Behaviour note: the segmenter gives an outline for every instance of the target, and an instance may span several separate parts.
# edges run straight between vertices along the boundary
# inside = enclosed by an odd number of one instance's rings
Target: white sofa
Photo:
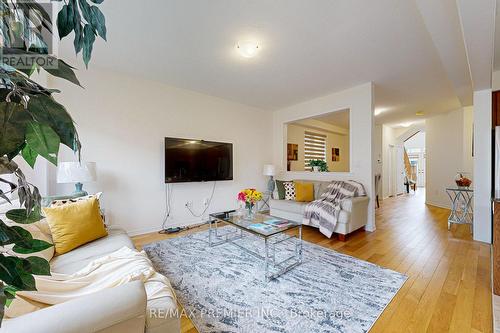
[[[180,332],[180,319],[177,313],[177,304],[171,298],[167,297],[147,302],[144,287],[141,282],[132,282],[124,285],[46,308],[12,319],[3,321],[0,332],[29,333],[33,332],[48,333],[84,333],[88,332],[123,333],[137,333],[141,332],[154,333],[171,333]],[[71,274],[82,268],[91,261],[126,246],[134,249],[133,243],[124,230],[112,227],[108,229],[108,236],[82,246],[62,255],[56,256],[50,261],[51,271],[57,273]],[[149,315],[162,313],[162,316]]]
[[[346,235],[365,226],[367,222],[368,214],[368,208],[369,198],[366,196],[348,198],[341,202],[341,211],[334,232],[337,233],[340,240],[344,241]],[[286,219],[297,222],[302,223],[305,207],[308,202],[299,202],[288,200],[270,199],[269,205],[270,209],[270,215],[277,217]],[[298,180],[296,181],[303,182],[314,183],[314,199],[318,198],[325,192],[329,182],[324,181]],[[273,195],[274,198],[278,198],[276,191]]]

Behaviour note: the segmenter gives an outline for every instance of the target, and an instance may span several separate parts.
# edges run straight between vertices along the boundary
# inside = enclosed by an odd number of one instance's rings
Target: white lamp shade
[[[271,165],[267,164],[269,165],[264,165],[263,170],[263,175],[268,176],[274,176],[276,174],[276,170],[274,165]]]
[[[96,162],[61,162],[58,164],[57,175],[57,183],[76,183],[93,182],[97,180],[96,169]]]

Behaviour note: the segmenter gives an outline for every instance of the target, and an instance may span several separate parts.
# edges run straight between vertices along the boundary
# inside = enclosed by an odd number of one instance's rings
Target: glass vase
[[[245,206],[246,210],[245,208],[246,213],[245,217],[249,219],[254,217],[256,208],[256,205],[253,203],[249,203],[247,202]]]

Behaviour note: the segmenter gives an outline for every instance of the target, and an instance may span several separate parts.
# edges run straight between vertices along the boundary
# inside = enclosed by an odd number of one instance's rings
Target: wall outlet
[[[205,207],[209,205],[210,198],[209,200],[209,198],[205,198],[204,201],[204,205]]]

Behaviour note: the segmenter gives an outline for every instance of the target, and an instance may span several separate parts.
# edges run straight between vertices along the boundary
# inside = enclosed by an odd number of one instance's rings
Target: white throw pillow
[[[93,198],[97,198],[97,200],[99,200],[102,194],[102,192],[97,192],[99,193],[84,196],[73,198],[62,199],[54,200],[50,203],[50,207],[52,207],[64,205],[70,203],[74,203],[83,200],[85,200]]]

